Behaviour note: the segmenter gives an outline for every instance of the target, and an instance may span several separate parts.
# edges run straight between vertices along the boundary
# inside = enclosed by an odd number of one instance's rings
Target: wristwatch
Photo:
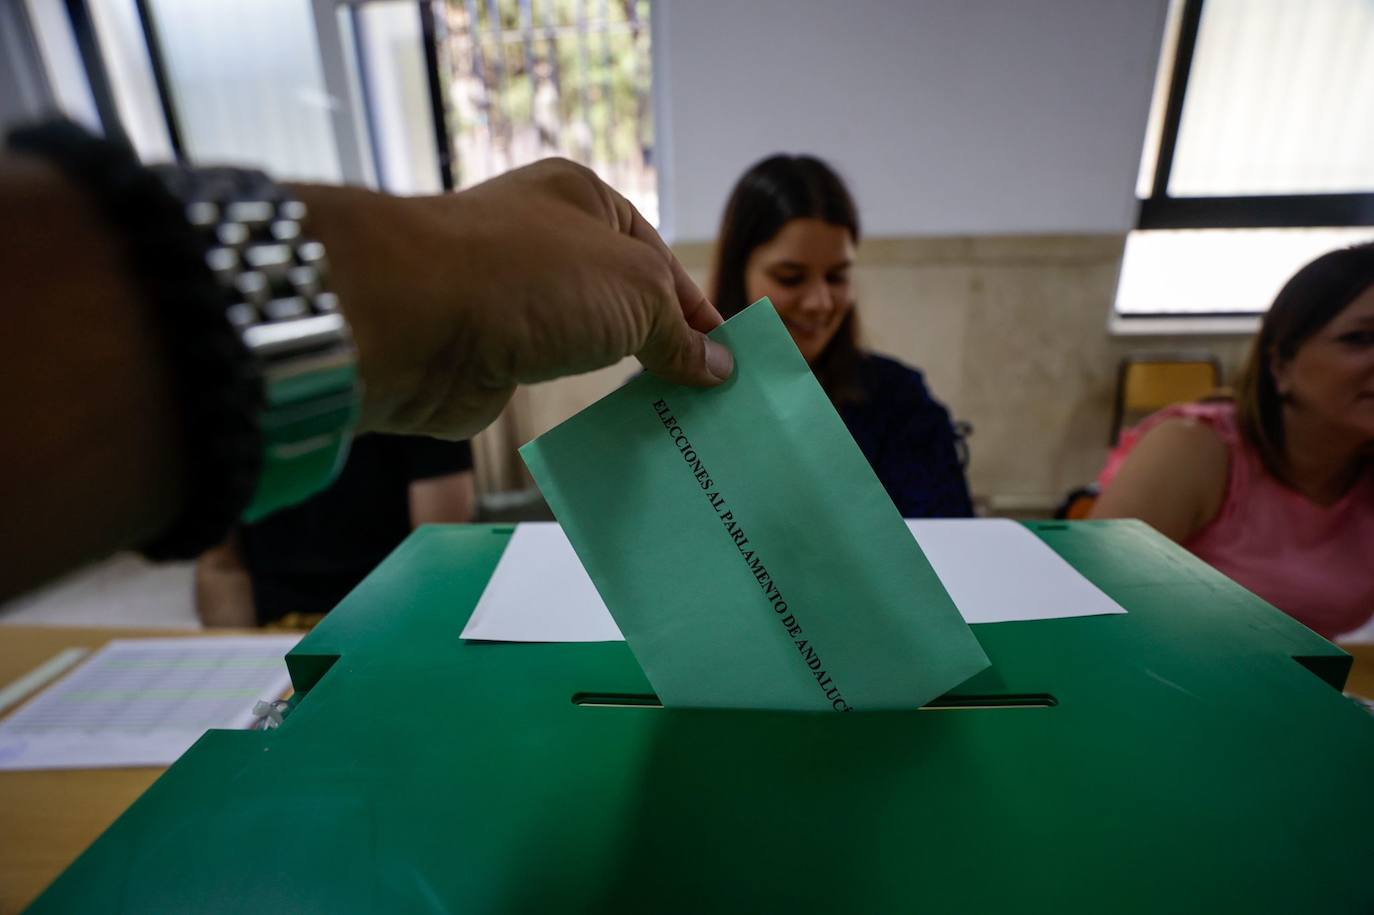
[[[232,168],[193,168],[182,165],[144,166],[126,142],[100,138],[72,122],[59,120],[13,130],[7,139],[13,150],[43,157],[88,193],[127,255],[140,300],[154,314],[180,406],[187,494],[182,514],[142,551],[152,559],[190,558],[221,542],[239,521],[251,522],[324,488],[342,465],[359,412],[361,393],[355,348],[337,299],[327,288],[328,268],[323,244],[305,235],[306,206],[260,171]]]
[[[204,243],[205,262],[226,295],[225,315],[246,348],[261,380],[261,401],[257,423],[260,433],[261,463],[256,487],[241,517],[247,523],[304,498],[326,485],[342,465],[358,415],[360,390],[355,347],[335,294],[327,289],[328,269],[324,245],[304,235],[305,206],[260,171],[225,168],[196,169],[164,164],[151,169],[184,208],[186,219]]]

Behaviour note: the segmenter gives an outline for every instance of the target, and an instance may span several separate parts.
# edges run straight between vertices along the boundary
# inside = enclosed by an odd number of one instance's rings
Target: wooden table
[[[20,911],[99,835],[164,771],[161,767],[66,771],[0,772],[0,915]],[[192,630],[97,629],[66,627],[0,626],[0,686],[14,680],[70,646],[97,649],[113,638],[206,635]],[[1346,691],[1374,700],[1374,645],[1344,646],[1356,658]],[[214,634],[244,634],[222,629]]]
[[[165,767],[11,772],[0,772],[0,915],[20,911],[156,780]],[[193,630],[102,629],[69,627],[0,626],[0,686],[13,681],[69,647],[96,649],[117,638],[196,636],[210,634],[246,634],[242,631],[220,630],[210,633]]]

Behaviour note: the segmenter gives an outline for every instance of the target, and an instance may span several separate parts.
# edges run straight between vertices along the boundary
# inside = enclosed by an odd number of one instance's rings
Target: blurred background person
[[[256,523],[240,526],[224,544],[202,555],[196,564],[195,587],[197,613],[204,625],[244,627],[271,624],[299,627],[312,625],[337,604],[419,525],[427,523],[462,523],[472,521],[474,492],[471,452],[467,442],[450,442],[420,436],[364,435],[353,442],[343,470],[329,488],[298,505],[280,511]]]
[[[1304,267],[1287,282],[1267,312],[1232,399],[1179,405],[1157,412],[1125,435],[1098,480],[1103,490],[1091,516],[1097,518],[1139,517],[1221,571],[1327,638],[1358,628],[1374,614],[1374,243],[1326,253]]]
[[[851,274],[860,232],[857,208],[842,179],[824,162],[812,156],[775,155],[758,162],[739,179],[727,203],[718,237],[710,296],[727,319],[761,297],[769,297],[787,329],[903,517],[968,517],[974,513],[959,454],[959,442],[945,407],[930,395],[920,372],[893,359],[862,349]]]

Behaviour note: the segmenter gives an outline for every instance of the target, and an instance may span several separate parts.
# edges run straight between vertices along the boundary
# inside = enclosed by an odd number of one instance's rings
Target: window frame
[[[102,131],[108,138],[127,140],[111,81],[93,19],[86,0],[64,0],[64,5],[78,53]]]
[[[446,193],[455,189],[451,127],[448,120],[440,70],[439,45],[443,38],[440,32],[441,25],[434,13],[434,4],[429,0],[419,0],[421,26],[422,30],[431,116],[442,187]]]
[[[1159,142],[1156,154],[1150,195],[1139,201],[1138,229],[1150,229],[1350,227],[1374,225],[1374,192],[1313,194],[1171,197],[1168,190],[1189,78],[1205,0],[1184,0]]]
[[[1136,221],[1131,233],[1172,229],[1209,229],[1364,228],[1374,224],[1374,192],[1342,192],[1338,194],[1169,195],[1168,191],[1200,26],[1205,0],[1174,0],[1161,39],[1161,55],[1172,54],[1162,114],[1157,114],[1151,102],[1150,119],[1159,123],[1157,141],[1142,149],[1142,173],[1151,168],[1149,190],[1144,197],[1136,190]],[[1113,335],[1253,334],[1266,310],[1159,310],[1120,312],[1120,278],[1106,325]]]
[[[389,190],[365,45],[368,25],[361,11],[373,3],[405,5],[405,0],[309,0],[325,90],[340,103],[332,108],[333,137],[344,182]],[[445,193],[456,188],[454,138],[443,86],[441,50],[446,24],[435,5],[445,0],[409,0],[419,18],[429,112],[436,153],[437,183]],[[88,0],[63,0],[85,80],[91,91],[96,116],[105,135],[130,141],[122,120],[116,88]],[[153,119],[162,121],[172,156],[181,163],[189,158],[152,0],[129,0],[143,42],[147,71],[156,99]],[[645,102],[652,111],[657,140],[654,145],[659,222],[666,226],[669,217],[664,189],[668,153],[662,140],[669,130],[661,106],[664,76],[656,54],[649,59],[651,89]],[[647,26],[651,46],[660,46],[665,10],[657,7]],[[468,0],[468,9],[476,9],[476,0]]]
[[[347,50],[338,20],[339,11],[346,8],[352,12],[360,0],[309,0],[325,86],[330,95],[342,101],[333,110],[332,127],[344,181],[378,187],[376,166],[358,125],[362,120],[368,139],[375,135],[366,99],[360,99],[349,79]],[[65,9],[103,134],[128,141],[99,36],[87,0],[64,0]],[[162,48],[153,13],[147,0],[132,0],[147,55],[148,68],[156,90],[159,114],[165,126],[169,143],[177,162],[188,160]],[[353,51],[355,62],[361,64],[356,32]],[[427,0],[417,0],[422,10],[428,6]]]

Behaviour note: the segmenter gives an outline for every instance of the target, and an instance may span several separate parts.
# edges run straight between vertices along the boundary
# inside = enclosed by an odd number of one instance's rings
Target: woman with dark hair
[[[971,500],[956,450],[956,437],[946,409],[929,395],[920,373],[891,359],[861,350],[850,275],[860,232],[856,207],[845,185],[832,169],[815,157],[776,155],[757,163],[742,176],[729,198],[718,239],[712,288],[712,300],[726,319],[767,295],[878,477],[904,517],[965,517],[972,514]]]
[[[1144,520],[1255,593],[1328,638],[1358,628],[1374,614],[1374,243],[1327,253],[1302,268],[1283,287],[1265,317],[1231,401],[1180,405],[1155,414],[1122,439],[1123,459],[1110,460],[1100,480],[1104,493],[1093,509],[1093,518],[1132,517]]]

